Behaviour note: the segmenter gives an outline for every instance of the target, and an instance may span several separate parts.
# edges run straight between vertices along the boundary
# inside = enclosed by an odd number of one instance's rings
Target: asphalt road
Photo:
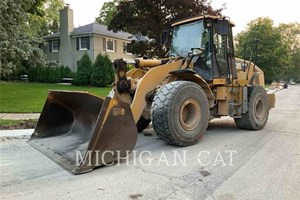
[[[224,118],[211,121],[208,131],[198,144],[184,148],[180,148],[168,145],[159,139],[151,130],[139,135],[138,141],[135,149],[138,156],[144,151],[149,151],[141,156],[131,157],[127,166],[125,161],[119,165],[99,168],[90,173],[75,176],[67,172],[36,150],[29,146],[26,141],[29,137],[0,138],[0,199],[109,199],[113,200],[120,199],[216,199],[220,200],[247,199],[300,199],[300,142],[299,138],[300,130],[300,86],[289,86],[288,90],[283,90],[277,93],[277,99],[276,108],[271,110],[268,123],[263,131],[247,131],[237,129],[232,119]],[[132,163],[136,157],[136,164]]]

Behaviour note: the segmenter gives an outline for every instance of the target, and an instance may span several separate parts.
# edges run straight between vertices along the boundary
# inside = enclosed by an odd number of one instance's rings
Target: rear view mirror
[[[166,45],[168,42],[170,34],[170,30],[167,30],[161,33],[160,42],[161,45]]]
[[[222,19],[224,20],[219,20],[218,23],[218,33],[221,35],[229,35],[230,31],[230,25],[228,21],[229,20]]]

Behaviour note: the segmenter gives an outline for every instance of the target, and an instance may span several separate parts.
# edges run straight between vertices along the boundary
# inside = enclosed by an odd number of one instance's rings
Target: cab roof
[[[198,16],[185,19],[178,21],[172,24],[171,27],[182,24],[195,21],[203,19],[224,19],[224,17],[217,16],[207,15],[200,15],[202,16]],[[234,23],[230,21],[231,26],[235,26],[235,24]]]

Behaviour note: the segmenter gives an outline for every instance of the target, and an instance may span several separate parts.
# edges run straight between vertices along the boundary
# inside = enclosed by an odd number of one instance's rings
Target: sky
[[[237,26],[233,29],[234,35],[235,35],[241,31],[245,30],[247,23],[259,17],[270,17],[274,22],[276,26],[280,23],[300,22],[300,0],[286,0],[282,1],[276,0],[213,0],[212,4],[214,8],[218,8],[222,7],[222,4],[226,3],[226,7],[227,9],[223,11],[224,15],[229,17]],[[92,23],[99,14],[101,8],[104,2],[109,0],[87,0],[83,1],[79,0],[65,0],[65,4],[66,3],[70,4],[70,8],[73,9],[74,15],[74,23],[75,27],[76,27],[90,23]]]

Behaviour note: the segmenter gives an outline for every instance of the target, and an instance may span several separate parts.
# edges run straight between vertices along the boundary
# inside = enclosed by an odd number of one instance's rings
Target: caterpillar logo
[[[113,108],[112,110],[113,114],[112,112],[113,116],[121,116],[125,115],[125,109],[123,108]]]

